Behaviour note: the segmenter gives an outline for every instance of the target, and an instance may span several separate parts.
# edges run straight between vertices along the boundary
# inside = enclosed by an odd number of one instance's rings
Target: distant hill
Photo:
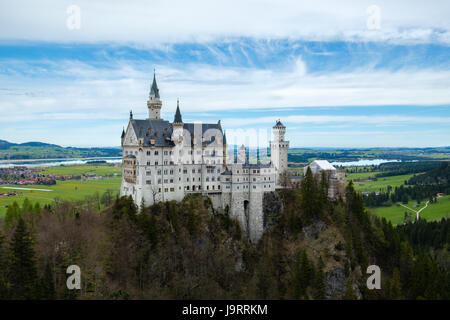
[[[98,147],[92,148],[63,147],[58,145],[41,142],[12,143],[5,140],[0,140],[0,160],[38,159],[63,158],[101,157],[114,157],[121,156],[121,147],[106,147],[102,148]]]

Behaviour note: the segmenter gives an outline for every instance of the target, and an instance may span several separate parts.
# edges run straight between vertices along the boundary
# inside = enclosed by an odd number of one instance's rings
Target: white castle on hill
[[[273,191],[279,186],[280,176],[287,171],[287,153],[290,142],[285,140],[286,127],[278,120],[272,129],[273,139],[270,143],[270,163],[260,163],[258,156],[256,163],[250,163],[246,150],[243,144],[236,155],[228,155],[226,137],[222,129],[220,120],[216,123],[183,123],[178,101],[173,123],[160,118],[162,103],[154,75],[147,104],[149,115],[148,119],[142,120],[134,119],[131,111],[127,128],[122,132],[121,143],[123,155],[123,172],[120,196],[131,196],[139,207],[143,200],[146,206],[160,201],[181,200],[189,193],[200,193],[209,197],[212,201],[214,208],[228,210],[231,217],[237,218],[246,234],[250,237],[251,241],[257,241],[263,233],[264,224],[263,203],[264,193]]]
[[[258,240],[263,231],[263,193],[276,190],[279,175],[287,169],[287,151],[290,143],[284,139],[286,127],[278,120],[273,128],[273,139],[270,143],[271,153],[271,163],[249,163],[245,147],[241,146],[236,158],[228,155],[226,137],[222,129],[220,120],[216,123],[183,123],[178,101],[173,123],[160,118],[162,103],[154,75],[147,104],[149,115],[148,119],[142,120],[134,119],[131,111],[127,128],[122,132],[121,143],[123,155],[123,172],[120,196],[130,195],[139,207],[143,200],[146,206],[161,201],[175,200],[180,201],[189,193],[200,193],[209,197],[215,208],[229,209],[230,216],[237,218],[252,241]]]

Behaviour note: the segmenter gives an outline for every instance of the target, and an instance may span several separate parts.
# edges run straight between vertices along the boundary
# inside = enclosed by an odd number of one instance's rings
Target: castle
[[[214,208],[228,210],[231,217],[236,217],[251,241],[257,241],[263,233],[263,193],[274,191],[278,186],[279,177],[287,168],[287,153],[290,142],[285,140],[286,127],[278,120],[272,129],[273,139],[270,143],[271,154],[270,163],[249,163],[245,147],[241,146],[236,157],[228,155],[226,137],[219,119],[218,123],[183,123],[178,101],[173,122],[161,119],[162,101],[154,74],[147,104],[149,115],[147,120],[135,120],[131,111],[127,128],[123,130],[121,140],[123,156],[123,172],[120,196],[131,196],[139,207],[143,201],[147,206],[160,201],[176,200],[180,201],[189,193],[200,193],[209,197],[212,201]]]

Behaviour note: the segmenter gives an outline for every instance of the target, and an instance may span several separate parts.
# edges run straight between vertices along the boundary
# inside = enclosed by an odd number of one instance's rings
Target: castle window
[[[160,177],[158,180],[158,184],[161,184],[162,180]]]
[[[147,156],[150,156],[151,155],[151,151],[147,151]]]
[[[218,185],[218,190],[220,190],[220,185]]]
[[[168,183],[168,179],[164,179],[164,183],[167,184]]]
[[[195,169],[192,169],[192,173],[195,173]]]
[[[147,184],[151,185],[149,184],[151,184],[151,180],[147,180],[146,183]]]
[[[174,188],[170,188],[170,191],[173,192],[174,192]]]
[[[164,162],[164,165],[168,165],[168,161],[166,159]]]
[[[164,151],[164,155],[168,155],[168,151]]]
[[[159,154],[157,150],[156,149],[154,154],[157,155]]]
[[[170,172],[171,176],[173,173],[173,169],[171,169]]]
[[[170,183],[173,183],[173,179],[170,179]]]
[[[254,184],[253,189],[256,189],[256,186]]]
[[[159,165],[158,164],[158,161],[155,161],[155,166]]]
[[[147,161],[147,166],[150,166],[151,165],[150,161]]]
[[[151,171],[147,171],[146,174],[147,176],[151,175]]]
[[[166,175],[168,174],[168,170],[166,168],[164,171],[165,176]]]
[[[207,186],[207,190],[209,190],[209,186]]]
[[[158,175],[161,175],[161,170],[158,170]]]
[[[168,188],[165,188],[164,191],[167,192],[168,192]]]

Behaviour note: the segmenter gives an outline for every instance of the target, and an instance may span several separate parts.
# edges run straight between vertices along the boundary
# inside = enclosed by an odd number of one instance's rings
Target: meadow
[[[371,192],[386,191],[389,185],[393,187],[399,186],[403,184],[407,180],[411,178],[414,174],[404,174],[406,175],[401,175],[385,177],[379,177],[376,181],[372,180],[360,181],[353,181],[355,190],[363,192]],[[373,176],[380,172],[365,172],[363,173],[352,173],[345,177],[347,181],[357,179],[366,179]]]
[[[47,174],[51,174],[61,176],[65,176],[87,174],[93,174],[102,176],[105,175],[121,174],[122,170],[120,167],[116,167],[104,164],[92,165],[71,165],[63,166],[65,165],[58,166],[41,168],[41,173]]]
[[[0,198],[0,217],[4,215],[8,209],[4,207],[10,205],[16,200],[21,205],[25,198],[27,198],[33,203],[38,202],[42,205],[52,203],[57,198],[64,200],[81,200],[88,196],[93,196],[97,191],[100,195],[108,190],[112,191],[114,196],[119,193],[121,181],[121,177],[111,177],[99,180],[89,180],[85,181],[77,180],[57,181],[56,185],[50,186],[34,185],[28,186],[6,185],[0,186],[0,192],[9,192],[14,191],[20,194],[17,196]],[[28,190],[7,189],[4,187],[35,189],[41,189],[52,190],[50,191]]]
[[[430,203],[425,209],[420,212],[420,217],[428,221],[435,221],[445,217],[450,217],[450,196],[446,196],[444,197],[438,198],[436,203]],[[404,213],[407,212],[411,213],[413,221],[416,219],[416,214],[412,211],[407,209],[400,205],[397,203],[390,206],[371,208],[367,209],[371,212],[380,217],[383,217],[392,222],[393,226],[404,222]],[[418,207],[413,207],[418,203],[415,201],[410,201],[406,206],[415,210],[416,211],[425,206],[426,201],[422,201]]]

